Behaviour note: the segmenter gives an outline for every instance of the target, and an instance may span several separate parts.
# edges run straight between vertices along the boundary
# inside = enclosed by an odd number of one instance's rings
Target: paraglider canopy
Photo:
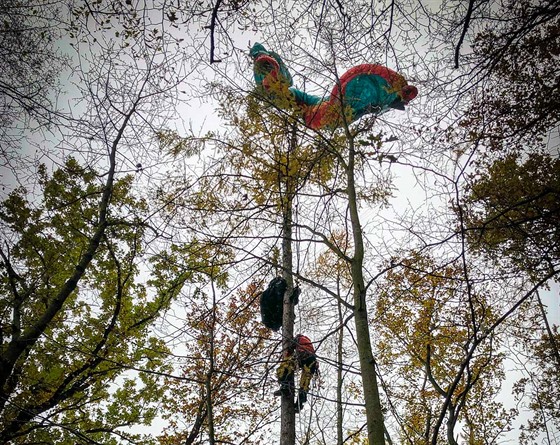
[[[404,110],[406,105],[418,95],[417,87],[408,84],[404,77],[389,68],[374,64],[363,64],[352,68],[343,75],[334,86],[328,98],[323,98],[306,93],[293,87],[293,79],[282,59],[277,53],[267,50],[261,43],[255,43],[250,51],[250,55],[253,59],[253,67],[255,83],[271,95],[291,99],[299,106],[306,124],[312,129],[331,128],[339,127],[344,123],[349,124],[368,114],[380,114],[391,109]]]

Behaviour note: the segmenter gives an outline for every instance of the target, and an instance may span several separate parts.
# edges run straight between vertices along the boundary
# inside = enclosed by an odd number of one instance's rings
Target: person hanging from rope
[[[299,414],[303,405],[307,400],[307,396],[312,378],[318,371],[318,364],[313,345],[309,338],[299,333],[292,342],[290,350],[288,350],[277,370],[277,377],[280,384],[280,389],[274,392],[274,396],[280,396],[284,394],[290,395],[294,394],[294,388],[289,384],[293,379],[296,370],[301,368],[301,372],[298,395],[295,404],[295,412]]]

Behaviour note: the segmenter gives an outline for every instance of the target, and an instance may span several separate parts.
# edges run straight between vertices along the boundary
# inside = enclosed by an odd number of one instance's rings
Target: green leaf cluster
[[[11,193],[1,206],[0,219],[2,226],[2,269],[0,273],[0,333],[2,356],[31,332],[38,331],[40,336],[27,346],[1,390],[7,400],[0,411],[0,436],[4,442],[17,443],[79,443],[91,441],[116,444],[115,434],[140,438],[126,431],[125,427],[150,422],[155,415],[154,404],[160,395],[156,374],[142,373],[137,384],[124,371],[137,368],[152,371],[164,371],[165,346],[150,335],[149,326],[165,305],[150,298],[146,288],[137,282],[138,260],[142,256],[147,204],[132,194],[132,176],[125,176],[114,182],[103,238],[77,287],[58,308],[59,295],[72,277],[99,227],[99,207],[106,184],[94,170],[82,167],[75,159],[70,158],[49,176],[46,166],[39,167],[40,194],[32,195],[22,188]],[[41,320],[51,313],[55,314],[43,330],[40,326]]]
[[[471,176],[466,191],[467,219],[470,245],[489,256],[496,264],[504,263],[508,267],[513,267],[528,274],[531,278],[536,280],[552,272],[560,264],[560,160],[545,153],[534,153],[525,158],[512,153],[494,161]]]

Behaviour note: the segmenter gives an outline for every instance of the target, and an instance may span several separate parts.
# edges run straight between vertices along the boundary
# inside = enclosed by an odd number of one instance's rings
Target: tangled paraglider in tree
[[[259,43],[255,43],[249,52],[253,60],[255,82],[267,92],[273,96],[294,103],[300,110],[307,126],[313,129],[330,128],[340,127],[345,121],[348,125],[366,114],[380,114],[392,108],[403,110],[408,103],[417,96],[418,91],[416,87],[408,84],[403,76],[388,68],[374,64],[363,64],[352,68],[339,78],[331,93],[329,98],[323,98],[308,94],[293,87],[292,77],[280,56],[274,52],[266,50],[264,46]]]

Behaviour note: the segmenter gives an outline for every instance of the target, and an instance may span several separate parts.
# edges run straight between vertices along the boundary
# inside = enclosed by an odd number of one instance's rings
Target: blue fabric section
[[[304,92],[295,88],[288,89],[293,93],[296,103],[302,105],[315,105],[323,102],[324,98],[317,96],[311,95]]]
[[[379,113],[385,111],[398,97],[396,92],[390,92],[391,87],[385,79],[380,76],[371,74],[362,74],[353,78],[347,83],[344,97],[345,105],[350,106],[353,111],[353,118],[357,119],[369,113]]]
[[[257,42],[251,47],[249,54],[252,58],[256,58],[259,54],[268,54],[268,53],[263,45]]]
[[[255,43],[249,52],[250,56],[254,59],[263,54],[269,56],[273,58],[278,62],[280,69],[280,75],[285,79],[289,86],[293,85],[293,80],[291,75],[289,71],[283,61],[281,57],[276,53],[272,51],[267,51],[263,45],[259,43]],[[255,82],[259,85],[261,85],[263,80],[268,72],[260,72],[256,69],[254,69],[254,74]]]

